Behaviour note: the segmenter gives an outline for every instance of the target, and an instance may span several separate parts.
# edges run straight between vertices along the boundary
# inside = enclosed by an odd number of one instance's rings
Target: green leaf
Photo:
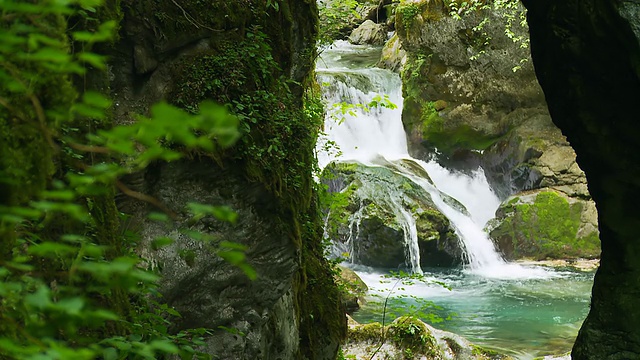
[[[75,199],[76,195],[73,191],[69,190],[56,190],[52,191],[44,191],[40,193],[41,197],[45,199],[71,201]]]
[[[64,255],[76,253],[78,250],[78,248],[61,243],[55,242],[45,242],[30,246],[27,251],[30,254],[43,257],[50,257],[54,258],[60,255]]]
[[[47,286],[41,285],[36,290],[36,291],[30,294],[26,295],[24,299],[26,304],[34,307],[40,309],[44,309],[52,304],[50,296],[50,291]]]
[[[158,250],[174,243],[174,239],[167,237],[160,237],[153,240],[151,245],[153,250]]]
[[[82,52],[76,55],[79,60],[88,64],[100,70],[106,70],[107,56],[98,55],[93,53],[86,52]]]
[[[72,107],[72,111],[78,115],[100,120],[104,119],[106,115],[103,109],[96,108],[82,103],[77,103]]]
[[[178,347],[168,340],[155,340],[150,343],[150,345],[153,349],[161,351],[161,352],[173,354],[177,354],[179,351]]]
[[[106,41],[112,39],[115,34],[115,30],[117,29],[117,24],[114,20],[104,22],[100,25],[96,32],[81,31],[73,32],[72,36],[76,41],[93,43]]]
[[[246,259],[246,255],[242,252],[238,251],[230,251],[222,250],[217,252],[217,254],[222,258],[233,265],[238,265],[242,263]]]
[[[111,100],[99,93],[94,91],[88,91],[83,94],[83,102],[88,105],[97,108],[102,109],[106,109],[111,106],[112,102]]]
[[[85,304],[84,299],[79,297],[75,297],[73,298],[63,299],[59,301],[55,304],[55,307],[65,312],[70,315],[74,316],[78,316],[83,308]]]
[[[103,354],[102,352],[103,358],[105,360],[118,360],[118,352],[115,348],[111,347],[103,349]]]
[[[238,266],[245,274],[252,281],[257,279],[257,273],[255,269],[247,263],[243,263],[238,265]]]
[[[225,248],[233,250],[244,251],[245,251],[249,248],[247,246],[239,243],[231,242],[227,241],[223,241],[218,245],[222,248]]]
[[[156,212],[152,212],[147,215],[147,217],[148,219],[154,221],[163,222],[167,222],[170,220],[167,214],[163,213]]]

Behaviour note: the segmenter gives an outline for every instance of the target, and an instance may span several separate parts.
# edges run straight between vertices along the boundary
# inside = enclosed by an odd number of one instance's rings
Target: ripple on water
[[[451,319],[431,324],[435,327],[462,335],[473,342],[500,350],[521,359],[530,359],[536,356],[567,353],[570,349],[589,307],[591,287],[594,273],[570,270],[534,269],[533,274],[540,270],[541,277],[527,276],[506,276],[488,278],[464,269],[451,270],[429,269],[425,273],[427,282],[402,283],[392,278],[387,278],[384,273],[361,268],[357,272],[370,289],[371,301],[353,316],[359,322],[381,321],[381,301],[391,293],[391,313],[394,307],[407,307],[419,304],[420,300],[431,301],[439,307],[427,310],[443,318],[455,314]],[[445,283],[451,290],[444,287],[435,282]]]

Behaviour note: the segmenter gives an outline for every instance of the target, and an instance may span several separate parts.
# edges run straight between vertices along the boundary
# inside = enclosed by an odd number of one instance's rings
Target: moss
[[[389,335],[394,344],[405,351],[408,350],[413,354],[421,354],[429,356],[436,356],[438,348],[437,342],[424,323],[418,319],[410,316],[405,316],[397,319],[389,326]]]
[[[444,152],[450,152],[456,149],[484,150],[499,140],[502,136],[488,136],[476,130],[465,124],[457,126],[451,127],[446,126],[445,120],[436,109],[444,105],[434,102],[428,102],[423,104],[421,117],[422,125],[422,133],[423,139]]]
[[[383,327],[378,321],[373,323],[359,325],[349,329],[348,333],[348,337],[349,341],[360,342],[368,342],[372,343],[379,342],[384,335]]]
[[[349,341],[354,342],[376,344],[383,340],[391,343],[396,347],[401,350],[405,359],[412,359],[416,356],[426,356],[429,358],[433,358],[437,356],[439,352],[437,341],[430,332],[425,323],[416,318],[409,316],[405,316],[397,319],[391,324],[383,328],[379,322],[355,326],[349,330]]]
[[[411,28],[416,17],[416,16],[420,14],[420,9],[418,5],[411,3],[405,4],[401,3],[396,9],[396,16],[402,25],[405,30]]]
[[[581,225],[582,204],[578,202],[570,204],[568,200],[554,191],[544,191],[537,194],[532,203],[522,201],[519,197],[508,202],[503,208],[507,215],[503,222],[491,232],[493,237],[510,239],[514,258],[529,257],[540,260],[548,258],[559,259],[582,257],[589,258],[597,257],[600,251],[600,245],[597,233],[592,233],[585,237],[578,237],[578,231]]]

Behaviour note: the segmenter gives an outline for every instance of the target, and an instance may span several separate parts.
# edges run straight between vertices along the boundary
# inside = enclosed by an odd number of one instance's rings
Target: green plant
[[[519,44],[521,48],[529,48],[529,39],[525,32],[518,32],[524,35],[516,35],[515,26],[523,27],[527,27],[526,16],[526,10],[521,4],[519,0],[467,0],[463,1],[457,0],[450,0],[448,4],[449,14],[454,18],[460,20],[469,18],[471,14],[486,11],[493,11],[500,16],[505,35],[515,43]],[[478,48],[478,52],[471,57],[472,60],[476,60],[485,53],[483,49],[491,43],[491,38],[483,30],[491,20],[487,17],[483,17],[472,29],[482,41]],[[517,65],[512,69],[515,73],[521,66]],[[521,59],[520,63],[526,62],[528,59]]]
[[[320,46],[330,45],[335,40],[343,36],[345,31],[349,26],[349,21],[357,21],[362,20],[358,9],[362,6],[361,1],[355,0],[328,0],[319,2],[319,14],[320,18],[319,41]]]
[[[210,102],[201,103],[194,115],[163,103],[154,105],[149,118],[140,116],[133,125],[112,127],[109,114],[111,101],[99,93],[76,88],[73,80],[87,73],[87,66],[97,70],[106,69],[105,58],[89,51],[92,45],[110,40],[116,29],[118,13],[98,0],[76,0],[29,2],[8,0],[0,3],[0,36],[3,40],[0,50],[0,233],[0,354],[13,359],[151,359],[170,354],[186,359],[207,357],[196,350],[210,330],[196,329],[172,333],[168,330],[172,318],[180,314],[162,302],[156,288],[158,275],[148,270],[149,264],[133,252],[136,239],[121,227],[121,216],[113,201],[116,187],[126,194],[150,203],[165,212],[149,215],[154,220],[167,221],[176,214],[155,199],[128,189],[120,180],[122,176],[143,169],[152,162],[177,160],[193,150],[214,152],[232,145],[238,138],[237,119],[223,107]],[[188,209],[194,218],[210,216],[222,221],[234,221],[233,213],[224,208],[195,204]],[[255,277],[244,261],[242,248],[226,242],[218,254],[244,269],[249,277]],[[156,239],[153,246],[157,249],[170,243],[172,239]]]

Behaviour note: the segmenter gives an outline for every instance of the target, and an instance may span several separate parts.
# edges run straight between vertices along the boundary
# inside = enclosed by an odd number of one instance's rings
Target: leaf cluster
[[[154,359],[172,355],[187,359],[208,357],[197,350],[211,330],[196,329],[170,333],[171,319],[181,315],[162,301],[156,286],[160,276],[149,269],[151,264],[134,254],[137,237],[122,226],[123,215],[114,207],[115,186],[127,195],[152,203],[165,212],[150,214],[152,220],[167,221],[176,214],[149,196],[131,191],[119,180],[123,175],[142,170],[153,162],[178,160],[191,150],[213,152],[233,145],[239,137],[238,119],[221,106],[207,101],[197,105],[193,115],[163,102],[153,106],[149,117],[140,116],[134,124],[111,127],[109,113],[112,102],[99,92],[86,92],[80,96],[72,80],[87,73],[106,69],[106,57],[87,51],[92,44],[111,40],[117,26],[116,21],[107,21],[90,28],[69,29],[68,19],[94,15],[101,10],[102,0],[52,0],[33,2],[8,0],[0,2],[0,166],[0,273],[0,355],[14,359]],[[251,279],[256,277],[255,271],[247,264],[244,247],[231,242],[221,242],[217,251],[219,256],[244,270]],[[221,221],[234,222],[237,215],[227,207],[191,204],[185,211],[195,219],[210,216]],[[170,245],[173,239],[164,238],[153,241],[154,250]]]

